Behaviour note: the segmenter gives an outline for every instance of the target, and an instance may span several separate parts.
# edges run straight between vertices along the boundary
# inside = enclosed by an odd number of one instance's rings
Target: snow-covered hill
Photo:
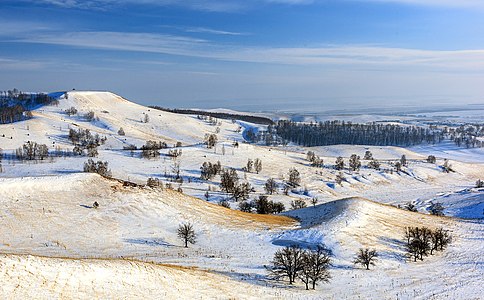
[[[175,114],[143,107],[112,93],[74,91],[60,97],[58,106],[44,106],[33,111],[34,118],[17,123],[0,125],[0,147],[5,155],[0,174],[0,276],[3,284],[0,294],[3,298],[166,298],[212,298],[359,299],[380,298],[411,299],[478,299],[482,293],[484,239],[483,190],[472,188],[478,178],[484,179],[484,156],[475,150],[471,159],[465,149],[446,150],[449,145],[410,148],[339,145],[310,148],[296,146],[268,147],[245,143],[239,127],[250,128],[258,125],[228,120],[218,120],[215,125],[194,116]],[[275,251],[292,243],[308,248],[322,243],[333,252],[332,281],[314,291],[309,291],[268,280],[265,265],[269,264]],[[301,174],[301,184],[284,195],[281,188],[268,199],[285,204],[286,212],[279,216],[244,213],[237,210],[239,203],[229,199],[231,210],[216,204],[230,196],[219,189],[220,175],[208,181],[199,179],[202,162],[218,162],[224,167],[236,169],[241,182],[249,182],[254,188],[250,199],[266,194],[264,184],[271,177],[281,186],[292,167]],[[42,161],[17,161],[13,152],[28,140],[47,144],[50,151],[59,148],[70,151],[74,148],[67,136],[70,129],[87,129],[107,138],[95,160],[107,161],[115,180],[82,172],[87,156],[52,157]],[[406,226],[444,227],[452,232],[454,241],[446,251],[427,258],[424,262],[410,263],[405,257],[403,231]],[[336,157],[341,156],[347,161],[352,153],[362,156],[369,149],[382,165],[382,170],[369,169],[365,160],[360,171],[342,170],[342,184],[335,183],[340,172],[333,168]],[[183,154],[175,160],[166,155],[170,149],[162,149],[159,158],[141,159],[139,151],[123,150],[123,146],[133,144],[139,147],[149,140],[166,142],[170,147],[179,140]],[[352,261],[359,247],[375,248],[381,253],[374,271],[368,272],[355,267]],[[178,224],[192,222],[198,235],[196,244],[184,249],[176,233]],[[446,217],[430,216],[427,210],[432,201],[444,203]],[[150,177],[172,184],[174,190],[150,188],[143,186]],[[309,149],[324,159],[324,168],[313,168],[305,157]],[[262,160],[262,172],[243,172],[247,160],[257,158]],[[209,150],[202,144],[206,133],[218,135],[217,147]],[[405,154],[409,164],[400,172],[393,171],[393,163]],[[309,207],[291,211],[291,202],[301,198]],[[171,182],[171,176],[178,165],[184,183]],[[410,212],[397,207],[413,201],[419,213]],[[441,166],[447,157],[455,172],[444,173]],[[436,164],[425,162],[429,153],[437,156]],[[94,111],[95,121],[88,121],[82,115]],[[79,114],[70,116],[64,112],[74,106]],[[123,186],[123,180],[136,183],[141,186]],[[318,197],[318,205],[311,206],[312,197]],[[122,126],[126,135],[117,134]],[[93,208],[93,202],[99,202],[99,208]]]

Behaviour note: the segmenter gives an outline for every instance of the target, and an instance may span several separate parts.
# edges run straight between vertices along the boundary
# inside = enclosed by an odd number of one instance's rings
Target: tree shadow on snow
[[[174,247],[174,245],[167,242],[160,238],[127,238],[129,239],[124,239],[124,242],[134,244],[140,245],[144,245],[156,247],[156,246],[169,247]]]
[[[287,281],[271,279],[268,275],[263,275],[255,273],[230,272],[228,271],[214,271],[214,273],[220,274],[231,278],[238,281],[241,281],[260,286],[264,287],[279,288],[293,288],[300,289],[299,285],[289,285]]]

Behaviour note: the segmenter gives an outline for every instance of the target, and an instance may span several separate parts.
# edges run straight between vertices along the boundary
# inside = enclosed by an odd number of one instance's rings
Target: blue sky
[[[0,89],[18,88],[29,91],[49,91],[75,89],[110,90],[139,103],[175,107],[223,107],[258,110],[285,109],[317,109],[389,105],[453,103],[484,103],[484,0],[252,0],[184,0],[0,0]]]

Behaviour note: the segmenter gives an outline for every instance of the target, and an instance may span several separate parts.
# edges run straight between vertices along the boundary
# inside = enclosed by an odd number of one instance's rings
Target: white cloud
[[[243,35],[247,35],[247,33],[236,32],[230,31],[220,30],[202,27],[191,27],[183,29],[185,32],[194,33],[206,33],[220,35],[227,35],[236,36]]]
[[[33,70],[45,68],[48,64],[47,62],[38,61],[24,60],[5,58],[0,57],[0,69],[5,70]]]
[[[358,1],[370,2],[395,3],[404,4],[408,5],[429,6],[452,7],[459,7],[478,8],[476,7],[484,8],[484,1],[480,0],[355,0]]]
[[[344,45],[320,47],[295,47],[289,48],[247,47],[213,43],[207,40],[178,36],[147,33],[103,32],[71,32],[58,34],[36,34],[19,40],[23,42],[62,45],[76,47],[120,51],[147,52],[171,55],[205,58],[226,61],[295,65],[330,65],[353,66],[370,66],[382,67],[403,66],[471,70],[484,71],[484,50],[428,50],[382,47],[362,45]]]
[[[169,6],[176,6],[205,11],[224,12],[232,12],[254,8],[262,4],[272,3],[273,4],[298,5],[305,5],[328,2],[331,0],[185,0],[181,1],[175,0],[34,0],[21,0],[23,1],[53,5],[69,8],[98,9],[107,9],[113,5],[123,5],[127,4],[144,5]],[[484,1],[480,0],[340,0],[348,2],[368,2],[391,3],[422,6],[453,7],[484,8]]]

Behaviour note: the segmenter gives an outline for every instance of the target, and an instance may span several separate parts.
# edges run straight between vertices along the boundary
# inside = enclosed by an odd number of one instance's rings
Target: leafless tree
[[[337,157],[335,164],[335,169],[338,170],[343,170],[345,165],[343,158],[340,156],[341,157]]]
[[[287,183],[292,187],[296,187],[300,185],[301,180],[299,171],[295,168],[293,168],[289,170],[289,178]]]
[[[373,160],[373,156],[371,151],[367,150],[365,152],[364,158],[362,159],[367,160]]]
[[[297,245],[293,245],[279,250],[274,254],[273,260],[268,268],[271,278],[278,280],[284,278],[289,278],[289,284],[293,284],[301,271],[303,267],[303,251]]]
[[[480,188],[484,187],[484,181],[483,181],[480,179],[479,178],[476,182],[476,188]]]
[[[426,160],[427,160],[428,163],[432,163],[435,164],[436,160],[436,157],[433,155],[429,155]]]
[[[430,213],[433,215],[439,216],[443,216],[444,214],[444,208],[442,204],[443,203],[437,202],[431,202],[431,204],[429,208]]]
[[[294,209],[301,209],[307,207],[307,204],[303,201],[305,200],[300,199],[296,199],[292,201],[291,202],[291,208]]]
[[[277,185],[276,181],[272,178],[269,178],[266,182],[264,187],[267,193],[272,195],[273,193],[277,191]]]
[[[304,251],[302,259],[303,263],[303,266],[299,274],[299,278],[304,282],[307,290],[309,289],[309,284],[311,284],[313,290],[319,282],[328,282],[331,277],[328,269],[331,264],[331,260],[329,255],[329,251],[322,247],[319,244],[315,250],[308,250]]]
[[[349,165],[352,171],[356,171],[360,169],[361,166],[360,157],[355,154],[352,154],[349,160]]]
[[[376,257],[378,257],[378,254],[376,250],[371,250],[367,248],[363,249],[364,248],[360,248],[354,261],[354,264],[360,264],[365,267],[368,271],[370,265],[375,265]]]
[[[192,224],[188,222],[189,223],[184,223],[179,225],[177,232],[178,237],[184,242],[184,247],[186,248],[188,247],[188,243],[193,244],[197,243],[196,242],[196,234],[195,232]]]
[[[262,161],[258,158],[257,157],[254,161],[254,169],[257,174],[259,174],[262,170]]]
[[[413,202],[409,202],[405,204],[404,208],[409,211],[416,212],[418,211],[417,208]]]
[[[216,144],[218,139],[216,134],[206,134],[204,139],[204,143],[208,146],[206,147],[210,149],[213,148]]]

